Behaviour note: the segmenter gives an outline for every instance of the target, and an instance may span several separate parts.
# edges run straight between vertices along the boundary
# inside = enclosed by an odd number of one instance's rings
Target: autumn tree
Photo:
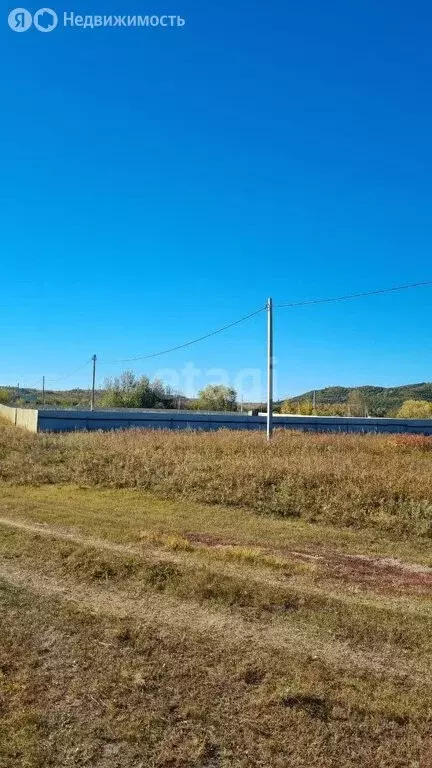
[[[432,405],[430,402],[422,400],[406,400],[397,413],[397,417],[411,419],[428,419],[432,418]]]

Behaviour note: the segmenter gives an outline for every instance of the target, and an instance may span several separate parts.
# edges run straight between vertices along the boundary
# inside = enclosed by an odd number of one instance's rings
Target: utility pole
[[[273,353],[273,305],[272,298],[269,298],[267,304],[268,326],[267,349],[267,440],[271,439],[273,431],[273,370],[274,366]]]
[[[42,379],[42,401],[43,407],[45,404],[45,376],[43,376]]]
[[[313,410],[315,413],[316,407],[316,390],[314,390],[313,393]]]
[[[96,365],[97,357],[95,353],[92,358],[93,363],[92,384],[91,405],[91,411],[94,411],[95,401],[95,391],[96,369]]]

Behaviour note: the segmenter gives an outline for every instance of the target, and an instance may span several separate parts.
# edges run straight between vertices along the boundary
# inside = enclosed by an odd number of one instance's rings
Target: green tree
[[[210,384],[198,393],[198,397],[196,403],[197,410],[220,411],[237,411],[237,395],[235,390],[223,385],[212,385]]]
[[[132,371],[125,371],[120,376],[113,379],[106,379],[104,386],[104,392],[100,402],[102,407],[119,408],[169,408],[173,407],[173,395],[170,389],[157,379],[153,382],[146,376],[137,378]]]
[[[0,389],[0,404],[7,405],[11,402],[12,399],[10,390],[5,389]]]
[[[398,411],[396,416],[400,418],[417,419],[428,419],[432,418],[432,405],[430,402],[422,400],[406,400]]]

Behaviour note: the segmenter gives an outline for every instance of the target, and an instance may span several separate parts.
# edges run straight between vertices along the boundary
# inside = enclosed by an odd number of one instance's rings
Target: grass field
[[[432,440],[421,436],[317,435],[279,430],[270,446],[260,433],[222,431],[217,433],[175,433],[130,431],[105,433],[43,434],[37,435],[7,428],[0,429],[0,479],[18,484],[33,485],[58,483],[109,488],[135,488],[153,492],[165,498],[181,498],[211,504],[238,506],[267,515],[300,518],[313,522],[360,528],[370,527],[397,536],[432,537]]]
[[[330,767],[431,768],[432,764],[432,531],[431,443],[424,439],[281,434],[269,448],[262,435],[230,433],[207,435],[140,433],[68,435],[33,435],[0,426],[0,760],[0,767],[91,766],[102,768],[241,768]]]

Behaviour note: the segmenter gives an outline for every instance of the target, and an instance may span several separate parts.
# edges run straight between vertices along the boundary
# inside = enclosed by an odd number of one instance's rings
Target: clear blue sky
[[[186,341],[257,309],[271,295],[278,302],[366,290],[431,278],[432,213],[432,8],[429,2],[286,0],[265,4],[252,0],[220,0],[217,4],[188,0],[172,4],[98,1],[84,7],[52,5],[58,13],[179,13],[188,20],[184,29],[57,29],[46,35],[34,29],[18,35],[7,26],[7,8],[1,27],[2,48],[0,209],[1,213],[0,383],[28,385],[75,370],[94,353],[106,360],[142,355]],[[278,311],[275,322],[278,396],[330,385],[393,385],[431,379],[432,287],[415,291],[326,306]],[[181,371],[188,362],[203,371],[196,386],[210,381],[209,368],[225,368],[233,381],[239,370],[265,366],[265,314],[214,339],[155,361],[133,364],[134,371],[152,375],[162,367]],[[85,370],[55,386],[87,385],[90,373]],[[99,381],[127,366],[99,366]]]

